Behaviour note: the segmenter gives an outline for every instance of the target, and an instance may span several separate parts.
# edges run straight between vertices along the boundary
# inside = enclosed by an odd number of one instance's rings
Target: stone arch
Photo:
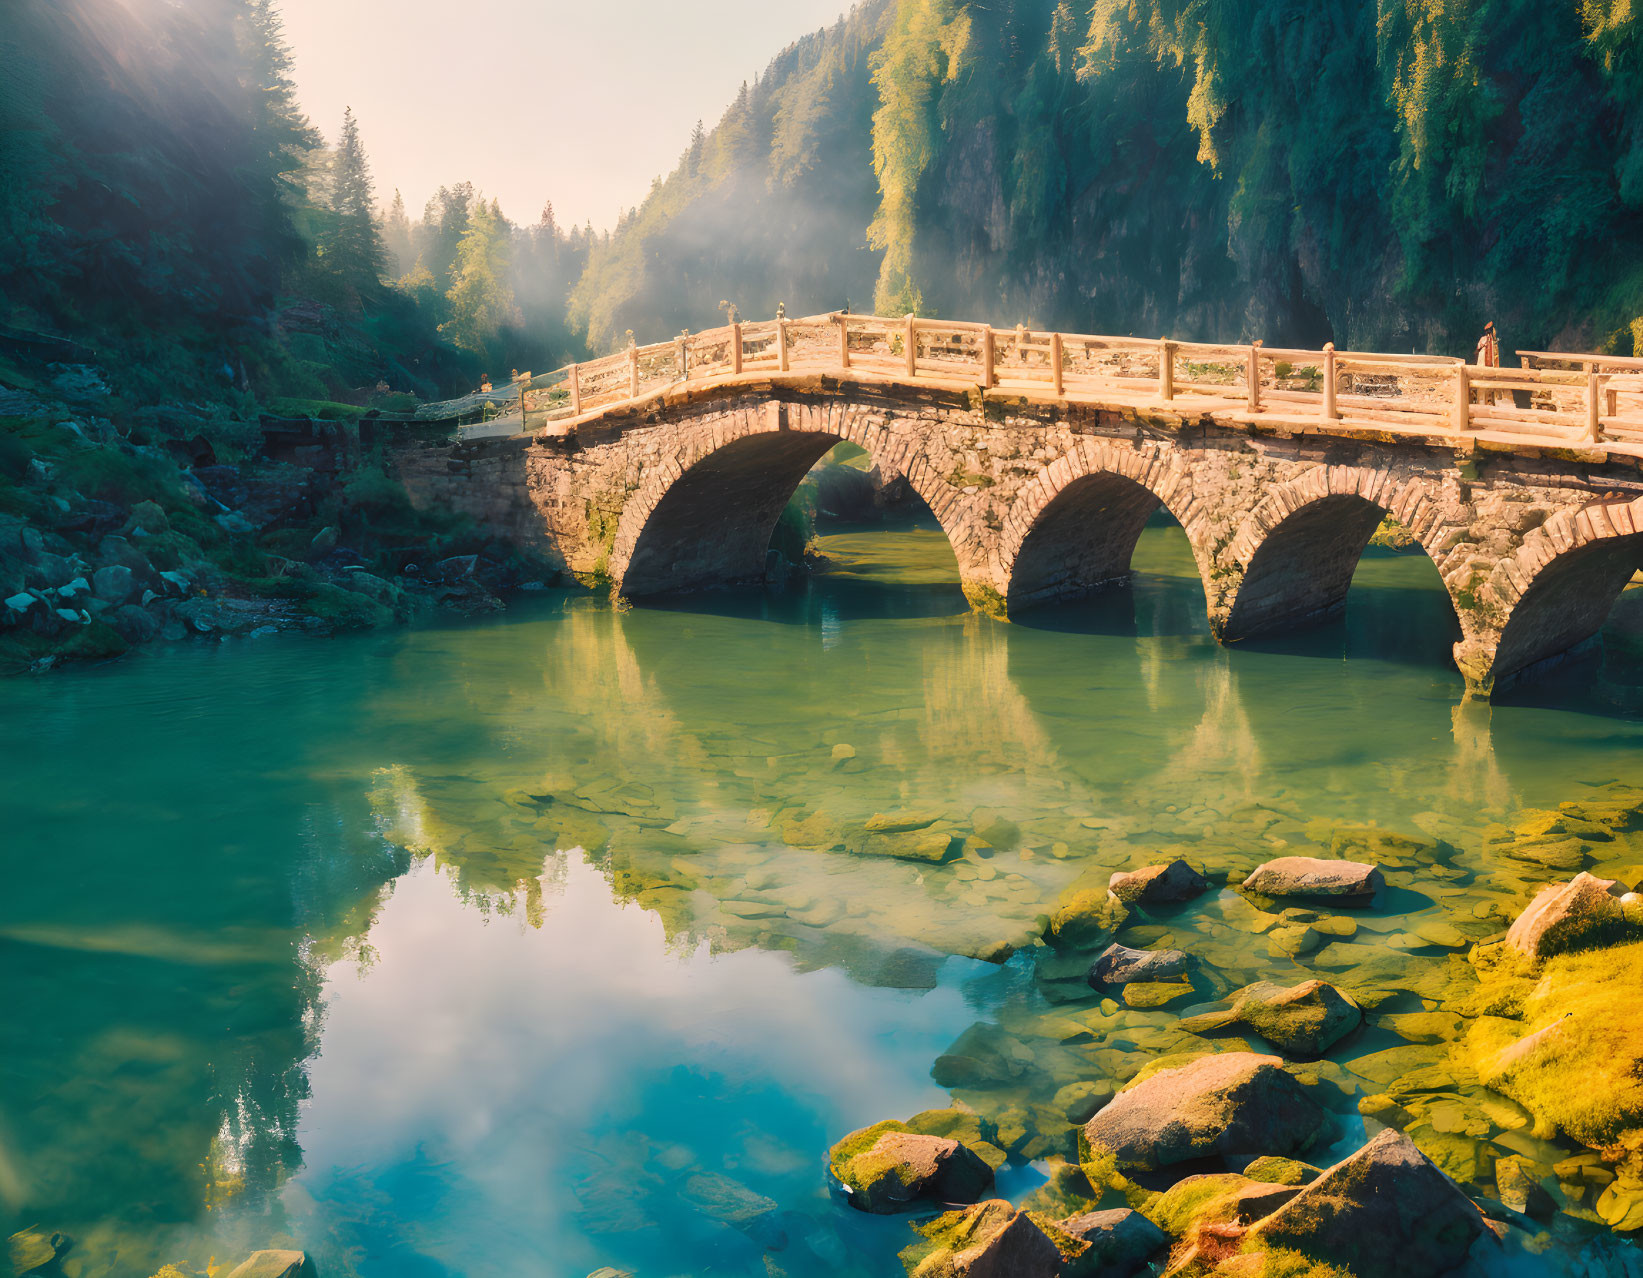
[[[1496,686],[1574,648],[1600,631],[1619,595],[1643,564],[1643,499],[1599,501],[1559,512],[1525,536],[1519,548],[1496,567],[1480,592],[1485,608],[1493,613],[1497,634],[1485,683]]]
[[[1127,448],[1087,437],[1023,488],[1003,522],[997,575],[1008,605],[1013,608],[1077,597],[1105,585],[1128,577],[1134,549],[1145,523],[1161,505],[1185,528],[1202,579],[1207,580],[1212,557],[1203,523],[1193,503],[1191,474],[1179,457],[1155,448]]]
[[[1388,514],[1407,527],[1442,574],[1442,564],[1435,540],[1440,528],[1431,516],[1436,505],[1429,491],[1430,481],[1420,478],[1398,480],[1385,470],[1324,464],[1274,488],[1241,524],[1224,551],[1224,563],[1235,570],[1224,576],[1228,590],[1217,606],[1218,638],[1227,643],[1328,619],[1343,609],[1355,570],[1377,527]]]
[[[607,566],[619,594],[637,596],[762,580],[767,550],[779,516],[809,469],[838,441],[861,445],[885,471],[898,471],[934,514],[954,548],[963,581],[971,580],[979,542],[959,493],[926,466],[916,433],[894,431],[886,415],[842,402],[798,403],[770,401],[730,411],[678,429],[666,455],[647,468],[641,483],[622,506]]]

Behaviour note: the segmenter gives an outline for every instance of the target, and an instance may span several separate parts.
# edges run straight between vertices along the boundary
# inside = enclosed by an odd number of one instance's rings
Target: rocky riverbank
[[[1023,1278],[1302,1276],[1306,1278],[1428,1278],[1578,1271],[1526,1260],[1598,1232],[1643,1227],[1643,1038],[1634,1003],[1643,946],[1643,900],[1636,892],[1643,791],[1617,783],[1486,833],[1514,861],[1574,875],[1551,880],[1509,915],[1483,908],[1366,946],[1352,939],[1396,912],[1394,897],[1451,891],[1453,848],[1362,830],[1328,856],[1281,856],[1233,874],[1223,892],[1184,859],[1111,873],[1106,893],[1083,883],[1062,894],[1034,967],[1057,1009],[1009,1026],[978,1023],[936,1061],[931,1074],[954,1094],[954,1107],[886,1121],[843,1137],[829,1154],[831,1176],[850,1205],[872,1213],[913,1212],[913,1238],[900,1257],[912,1278],[1008,1273]],[[1232,900],[1278,959],[1306,958],[1330,978],[1226,988],[1212,954],[1170,948],[1171,936],[1214,895],[1221,913]],[[1016,1204],[992,1196],[995,1174],[1026,1159],[1048,1167],[1050,1181]],[[1578,1273],[1620,1277],[1638,1272],[1635,1251],[1587,1246]],[[1157,1008],[1193,1011],[1161,1027]],[[1446,964],[1420,963],[1422,955],[1448,952]],[[1338,854],[1370,849],[1375,862]],[[1613,878],[1581,869],[1596,860]]]
[[[0,672],[43,671],[67,662],[113,658],[142,643],[254,636],[290,630],[321,635],[401,623],[433,611],[472,613],[499,609],[508,597],[552,583],[555,572],[463,520],[414,509],[365,422],[282,423],[268,432],[243,421],[164,420],[149,413],[124,423],[36,400],[9,404],[25,414],[0,418]]]

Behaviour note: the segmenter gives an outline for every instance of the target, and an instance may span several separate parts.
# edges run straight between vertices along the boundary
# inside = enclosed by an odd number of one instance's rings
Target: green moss
[[[1263,1183],[1286,1185],[1300,1185],[1308,1183],[1320,1174],[1319,1169],[1300,1161],[1281,1157],[1265,1156],[1256,1159],[1245,1168],[1243,1174],[1247,1179]]]
[[[1480,955],[1480,990],[1474,1000],[1502,1010],[1519,1009],[1517,1016],[1482,1015],[1473,1023],[1463,1050],[1482,1081],[1527,1108],[1537,1119],[1594,1148],[1614,1148],[1635,1154],[1643,1150],[1643,1003],[1636,996],[1643,983],[1643,941],[1559,956],[1548,959],[1533,982],[1497,950]],[[1524,1046],[1524,1040],[1539,1032],[1545,1036]]]
[[[887,1132],[908,1132],[954,1140],[968,1147],[996,1172],[1008,1157],[996,1143],[996,1129],[972,1110],[956,1107],[923,1111],[904,1121],[886,1120],[848,1134],[829,1150],[829,1168],[835,1178],[847,1184],[855,1183],[849,1173],[851,1162],[864,1154]]]
[[[1149,1202],[1141,1212],[1162,1230],[1174,1237],[1185,1237],[1196,1226],[1230,1220],[1237,1216],[1239,1196],[1252,1182],[1246,1177],[1232,1172],[1194,1176],[1180,1182]]]
[[[1351,1271],[1339,1266],[1314,1260],[1298,1252],[1280,1248],[1269,1248],[1262,1252],[1263,1261],[1258,1278],[1355,1278]]]
[[[988,583],[964,582],[962,588],[967,599],[973,609],[998,620],[1007,620],[1007,604],[1004,596]]]

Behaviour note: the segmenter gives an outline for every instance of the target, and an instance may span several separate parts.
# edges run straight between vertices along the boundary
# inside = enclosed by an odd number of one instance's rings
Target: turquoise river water
[[[963,1100],[996,1121],[1016,1150],[998,1191],[1017,1200],[1040,1184],[1071,1136],[1055,1095],[1071,1081],[1123,1078],[1189,1039],[1174,1023],[1243,983],[1308,975],[1382,989],[1388,1015],[1440,1008],[1463,954],[1553,872],[1494,854],[1484,830],[1602,783],[1643,777],[1642,670],[1611,652],[1490,710],[1466,707],[1448,657],[1449,607],[1425,559],[1372,552],[1360,568],[1345,622],[1285,642],[1224,651],[1208,638],[1200,588],[1178,528],[1148,528],[1131,588],[1003,625],[967,612],[945,540],[928,525],[831,533],[832,570],[780,595],[723,593],[617,612],[591,597],[552,593],[499,619],[322,642],[282,638],[155,650],[120,664],[0,685],[0,991],[0,1228],[63,1231],[65,1275],[212,1273],[262,1246],[304,1246],[325,1278],[536,1274],[895,1275],[908,1222],[853,1212],[826,1179],[827,1147],[853,1127]],[[1388,866],[1389,890],[1351,935],[1294,958],[1256,931],[1243,897],[1224,889],[1170,915],[1135,919],[1122,940],[1184,947],[1211,976],[1187,1004],[1152,1009],[1104,1003],[1033,940],[1061,893],[1121,868],[1184,854],[1220,881],[1285,848],[1301,852],[1368,825],[1446,850]],[[1492,1194],[1491,1159],[1516,1152],[1548,1168],[1579,1150],[1532,1137],[1516,1107],[1442,1078],[1410,1107],[1424,1145],[1475,1193]],[[1635,1253],[1562,1190],[1552,1230],[1512,1261],[1525,1273],[1634,1273]],[[1349,1095],[1379,1093],[1412,1067],[1441,1064],[1448,1042],[1409,1043],[1378,1019],[1330,1054],[1330,1075]],[[831,831],[898,812],[952,831],[960,855],[939,865],[837,849]],[[1341,1149],[1362,1143],[1366,1120],[1347,1112]]]

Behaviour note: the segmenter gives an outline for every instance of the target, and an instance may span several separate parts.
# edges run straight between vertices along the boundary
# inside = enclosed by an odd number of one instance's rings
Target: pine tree
[[[384,263],[384,252],[374,215],[373,184],[356,120],[350,107],[345,112],[335,156],[332,162],[327,206],[332,219],[322,251],[330,271],[361,294],[372,292],[379,286]]]
[[[255,168],[265,177],[279,184],[289,200],[305,195],[293,177],[302,171],[308,155],[321,147],[323,142],[299,106],[291,73],[292,59],[274,0],[249,0],[243,15],[240,42],[244,66],[241,80],[250,96]]]
[[[408,273],[414,262],[410,225],[401,192],[396,188],[392,204],[384,218],[381,233],[387,268],[390,274],[397,278]]]
[[[706,134],[703,121],[699,119],[695,125],[685,157],[685,169],[687,176],[694,177],[700,174],[706,145]]]
[[[468,228],[461,241],[452,270],[454,280],[446,296],[451,318],[440,327],[458,347],[483,354],[504,324],[515,321],[516,313],[513,290],[509,282],[509,251],[510,229],[496,203],[477,199],[470,216]]]

